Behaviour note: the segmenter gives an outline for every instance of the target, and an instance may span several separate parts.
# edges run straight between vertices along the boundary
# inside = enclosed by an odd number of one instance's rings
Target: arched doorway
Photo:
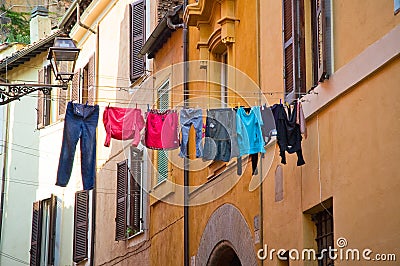
[[[242,265],[238,256],[232,246],[228,241],[222,241],[215,247],[211,254],[207,263],[207,266],[242,266]]]
[[[250,266],[257,266],[258,264],[257,257],[254,248],[254,241],[250,229],[238,208],[231,204],[227,203],[216,209],[209,219],[202,235],[195,261],[196,266],[221,266],[230,265],[235,266],[239,265]]]

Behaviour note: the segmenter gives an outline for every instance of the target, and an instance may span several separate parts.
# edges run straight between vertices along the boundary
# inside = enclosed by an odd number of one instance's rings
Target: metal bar
[[[30,87],[51,88],[66,88],[67,86],[68,85],[60,84],[37,84],[31,83],[33,84],[21,83],[0,83],[0,87]]]

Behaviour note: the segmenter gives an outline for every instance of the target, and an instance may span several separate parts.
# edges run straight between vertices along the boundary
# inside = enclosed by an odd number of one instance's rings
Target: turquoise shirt
[[[254,154],[260,152],[265,153],[264,145],[265,145],[262,135],[261,127],[263,123],[259,106],[255,106],[253,106],[248,114],[242,107],[238,108],[236,115],[237,119],[236,127],[237,129],[238,143],[240,156],[248,154]]]

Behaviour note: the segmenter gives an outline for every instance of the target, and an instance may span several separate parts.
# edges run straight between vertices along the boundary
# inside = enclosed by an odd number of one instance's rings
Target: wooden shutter
[[[89,195],[87,190],[83,190],[75,193],[75,199],[74,222],[74,228],[73,251],[73,262],[79,262],[88,257],[88,222],[89,200]]]
[[[88,87],[88,102],[90,105],[94,105],[95,101],[95,59],[94,55],[89,59],[88,66],[88,73],[87,78],[88,76],[88,83],[87,81]]]
[[[144,73],[145,69],[145,57],[139,58],[138,55],[144,44],[145,36],[145,5],[144,0],[140,0],[130,4],[130,67],[130,79],[132,83],[137,79]]]
[[[64,119],[65,117],[66,108],[67,102],[67,90],[66,90],[59,88],[58,91],[57,95],[58,101],[58,119]]]
[[[50,217],[49,240],[48,259],[50,265],[54,265],[55,251],[56,234],[57,208],[57,198],[55,195],[51,195],[51,200],[50,198],[51,203],[50,208]]]
[[[317,78],[320,83],[326,78],[327,71],[326,66],[327,66],[326,61],[326,45],[325,41],[326,23],[325,9],[324,0],[315,0],[315,15],[316,27],[315,31],[316,35],[316,48],[317,48],[315,52],[317,72]]]
[[[37,128],[40,129],[44,127],[44,102],[45,100],[44,95],[42,91],[38,91],[37,113]],[[38,69],[38,83],[40,84],[44,84],[44,69],[40,69],[39,71]]]
[[[66,108],[67,102],[67,95],[68,90],[65,90],[61,88],[58,88],[57,94],[58,104],[58,109],[57,111],[58,115],[58,119],[64,119],[65,117]],[[63,64],[61,70],[61,72],[67,72],[67,68],[66,65]]]
[[[142,198],[141,189],[142,173],[143,151],[133,147],[131,149],[131,171],[130,180],[130,225],[135,232],[140,231],[141,215],[141,204]]]
[[[40,265],[41,243],[41,238],[42,218],[42,214],[41,203],[42,202],[38,201],[33,203],[32,219],[31,236],[30,260],[30,265],[33,266],[38,266]]]
[[[127,160],[117,163],[117,181],[116,204],[116,219],[115,217],[116,227],[115,240],[120,240],[125,239],[126,232],[127,226],[127,203],[128,181],[128,167]]]
[[[295,84],[296,80],[295,75],[295,68],[294,59],[296,58],[295,53],[295,16],[296,18],[294,6],[295,5],[294,0],[283,0],[283,53],[284,61],[283,59],[284,67],[284,88],[286,94],[292,92],[295,88]]]
[[[77,72],[74,73],[72,80],[71,98],[71,101],[74,101],[79,102],[79,98],[80,80],[80,69],[78,69]]]
[[[283,19],[282,23],[283,27],[283,59],[284,83],[285,95],[291,93],[295,93],[295,97],[300,97],[299,92],[305,92],[305,50],[304,27],[304,8],[303,1],[289,0],[283,0]]]

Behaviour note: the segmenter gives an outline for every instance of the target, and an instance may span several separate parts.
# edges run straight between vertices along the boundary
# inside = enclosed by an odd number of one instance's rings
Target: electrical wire
[[[29,263],[23,260],[13,256],[7,253],[0,251],[0,256],[3,256],[4,257],[12,260],[25,265],[30,265]]]
[[[319,116],[317,113],[317,124],[316,122],[317,130],[317,141],[318,159],[318,171],[319,187],[319,191],[320,203],[321,205],[332,218],[333,216],[323,203],[322,200],[322,190],[321,171],[320,145],[320,141],[319,122]]]

